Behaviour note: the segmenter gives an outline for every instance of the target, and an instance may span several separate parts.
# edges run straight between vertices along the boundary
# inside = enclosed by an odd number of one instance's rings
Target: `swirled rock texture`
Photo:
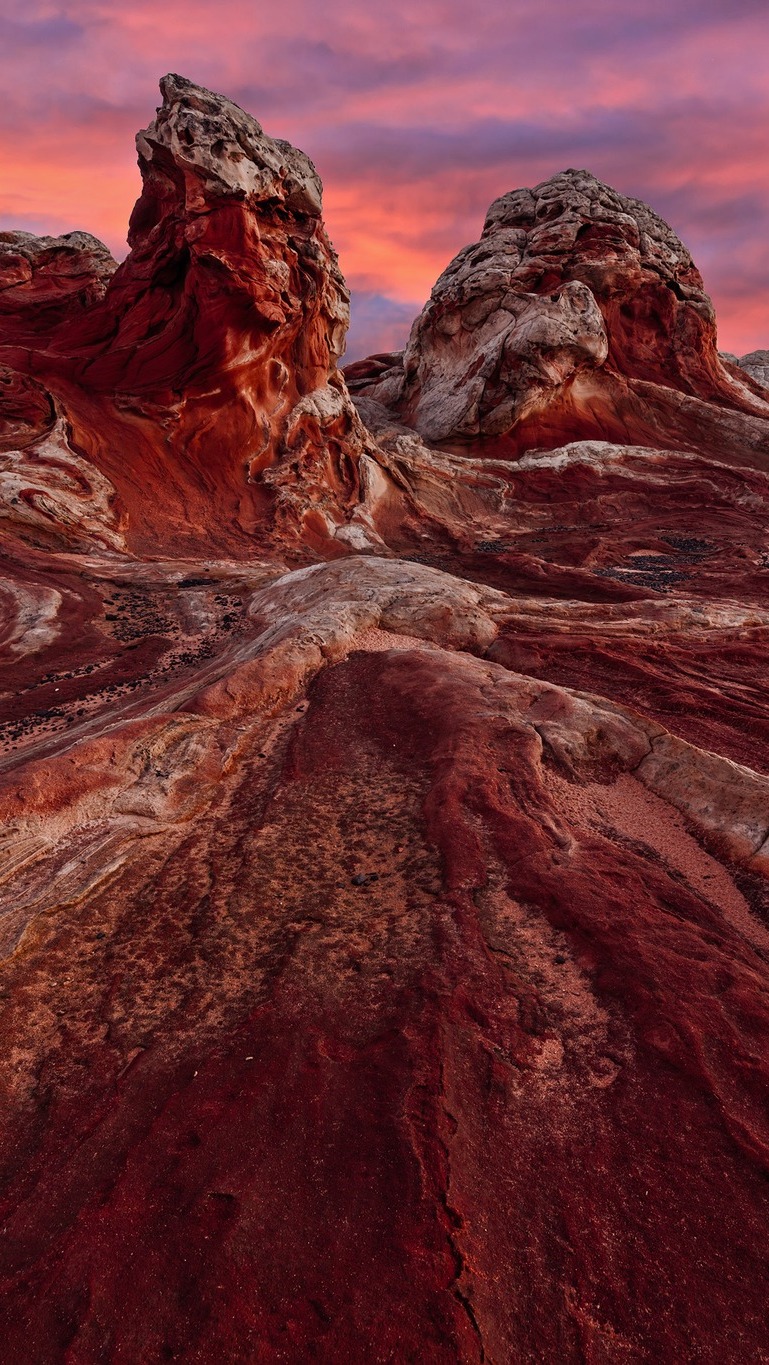
[[[0,339],[8,335],[18,339],[26,334],[33,340],[45,337],[61,323],[84,317],[87,311],[102,300],[117,263],[103,244],[88,233],[76,231],[57,238],[36,237],[29,232],[0,232]]]
[[[760,385],[765,388],[769,388],[769,351],[760,349],[742,356],[738,362],[739,366],[744,370]]]
[[[353,392],[375,399],[430,441],[465,445],[495,436],[501,454],[587,435],[669,447],[680,442],[711,453],[725,443],[721,408],[735,409],[745,416],[769,417],[769,401],[757,384],[744,384],[745,371],[724,367],[716,345],[715,313],[690,254],[669,226],[642,202],[622,196],[585,171],[568,170],[533,188],[502,195],[489,209],[480,241],[463,249],[441,275],[424,310],[414,324],[406,352],[353,364],[347,373]],[[761,463],[769,459],[762,427]]]
[[[769,1095],[769,400],[758,370],[717,352],[713,312],[687,251],[651,211],[576,171],[496,201],[482,239],[447,268],[402,355],[372,357],[340,374],[348,296],[320,216],[320,184],[309,160],[223,97],[167,76],[160,111],[137,141],[144,188],[131,222],[131,254],[118,268],[86,233],[55,240],[0,237],[0,851],[0,1340],[13,1365],[160,1362],[649,1363],[767,1361]]]

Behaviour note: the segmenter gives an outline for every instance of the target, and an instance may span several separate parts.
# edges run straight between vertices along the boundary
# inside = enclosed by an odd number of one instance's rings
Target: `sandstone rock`
[[[68,550],[77,548],[86,551],[101,548],[124,550],[124,521],[114,487],[91,462],[76,454],[69,446],[65,421],[59,417],[50,431],[20,448],[0,450],[0,522],[34,545]]]
[[[565,281],[579,280],[593,292],[606,321],[612,365],[621,372],[709,396],[720,377],[715,341],[715,314],[692,258],[671,228],[643,202],[619,194],[585,171],[569,170],[530,190],[518,190],[498,198],[488,211],[481,241],[488,249],[512,247],[519,259],[510,262],[515,287],[543,293],[560,287]]]
[[[586,434],[645,442],[651,434],[667,446],[682,394],[769,419],[769,406],[756,387],[748,391],[722,363],[716,347],[715,313],[689,253],[668,225],[642,202],[622,196],[585,171],[568,170],[532,189],[505,194],[491,205],[479,243],[463,249],[439,279],[402,356],[374,357],[349,368],[351,391],[376,399],[429,440],[463,442],[508,436],[513,452],[541,443],[554,444]],[[698,449],[707,442],[709,423],[701,414],[691,430]],[[762,429],[762,463],[769,465],[769,447]]]
[[[321,186],[313,165],[301,151],[265,135],[258,122],[231,102],[177,76],[167,76],[161,83],[163,103],[154,122],[136,137],[144,190],[133,211],[129,232],[130,254],[114,281],[107,307],[121,322],[109,360],[90,368],[90,376],[129,390],[163,391],[181,385],[187,393],[238,367],[261,378],[273,374],[270,394],[259,394],[266,413],[325,383],[336,358],[343,352],[350,298],[321,220]],[[196,319],[205,315],[205,330]]]
[[[54,418],[54,406],[50,394],[30,376],[21,374],[5,366],[0,366],[0,449],[18,445],[25,446],[51,428]]]
[[[769,388],[769,350],[757,350],[742,356],[738,363],[758,384],[765,388]]]
[[[404,358],[405,392],[413,385],[419,396],[404,406],[404,414],[428,440],[505,434],[520,419],[534,414],[582,369],[598,366],[606,359],[608,345],[601,314],[589,289],[572,282],[548,299],[512,296],[503,304],[484,297],[490,277],[484,272],[470,282],[463,281],[461,269],[455,285],[450,279],[439,285]],[[468,346],[465,328],[472,338]]]
[[[337,369],[349,317],[349,295],[321,218],[321,184],[309,158],[289,144],[266,136],[258,122],[227,99],[172,74],[161,82],[163,102],[154,121],[136,138],[144,189],[131,217],[128,257],[116,271],[106,251],[84,233],[52,241],[11,234],[0,260],[6,262],[6,317],[0,331],[11,366],[29,369],[65,402],[77,443],[115,487],[128,515],[128,542],[160,549],[169,534],[198,547],[212,538],[239,554],[255,539],[295,539],[305,533],[318,546],[347,521],[357,494],[356,458],[365,441]],[[63,289],[76,294],[82,317],[59,308],[56,327],[42,329],[37,353],[19,344],[27,338],[25,299],[40,302],[32,311],[40,327]],[[294,493],[277,506],[262,475],[286,457]],[[304,416],[312,405],[311,430]]]
[[[134,242],[159,222],[164,198],[177,199],[179,173],[184,179],[184,211],[192,215],[206,212],[215,198],[240,198],[274,205],[276,201],[295,213],[317,219],[322,215],[322,185],[310,158],[287,142],[267,137],[258,121],[231,101],[173,73],[164,77],[160,86],[164,101],[152,125],[136,136],[139,161],[145,185],[143,195],[133,212],[130,230]]]
[[[0,341],[10,337],[39,337],[43,342],[61,322],[73,322],[84,317],[103,297],[117,264],[104,244],[86,232],[74,231],[59,237],[37,237],[29,232],[0,232]]]

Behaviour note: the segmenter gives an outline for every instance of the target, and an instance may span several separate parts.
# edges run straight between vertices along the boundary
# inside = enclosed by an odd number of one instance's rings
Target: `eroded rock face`
[[[0,340],[19,339],[23,336],[44,340],[63,322],[73,322],[84,317],[103,297],[117,264],[104,244],[86,232],[74,231],[59,237],[37,237],[25,231],[0,232]]]
[[[484,237],[445,271],[403,357],[379,356],[350,369],[357,410],[336,370],[347,298],[320,216],[320,186],[310,162],[224,98],[169,76],[158,116],[138,141],[145,188],[132,220],[130,258],[113,274],[83,233],[63,257],[34,239],[15,255],[20,278],[0,295],[0,812],[0,1202],[0,1335],[8,1361],[463,1361],[755,1361],[765,1354],[769,1223],[769,705],[769,488],[766,398],[733,357],[716,355],[712,314],[689,256],[652,213],[574,171],[492,205]]]
[[[721,378],[715,343],[715,313],[691,256],[671,228],[643,202],[619,194],[585,171],[562,172],[532,190],[516,190],[497,199],[487,213],[481,243],[506,255],[511,249],[518,257],[512,268],[514,287],[542,294],[559,288],[567,281],[578,280],[591,290],[605,318],[611,363],[621,372],[709,397]]]
[[[769,388],[769,351],[760,349],[742,356],[738,363],[758,384],[765,388]]]
[[[129,231],[130,254],[114,281],[107,309],[121,321],[109,355],[89,367],[89,383],[157,395],[180,389],[189,396],[235,371],[243,389],[251,376],[266,419],[274,419],[303,394],[324,385],[343,347],[349,316],[349,295],[321,219],[321,184],[312,163],[302,152],[265,134],[257,121],[226,99],[173,75],[162,81],[163,103],[153,123],[136,137],[144,190],[133,211]],[[268,420],[264,440],[275,440]]]
[[[349,318],[349,295],[321,218],[321,185],[314,167],[302,152],[265,134],[256,120],[226,99],[172,74],[162,81],[163,105],[136,141],[144,187],[131,219],[128,257],[117,270],[105,249],[82,232],[55,241],[11,233],[0,245],[0,301],[0,357],[43,380],[69,419],[75,443],[113,485],[125,514],[129,544],[161,551],[169,535],[198,549],[211,542],[237,555],[258,542],[332,541],[357,495],[355,462],[364,438],[336,367]],[[40,336],[35,351],[21,345],[37,328]],[[291,472],[289,492],[279,466],[284,459]]]
[[[669,226],[644,204],[616,193],[587,172],[569,170],[534,188],[505,194],[490,207],[480,241],[460,252],[438,281],[423,312],[415,322],[405,354],[359,362],[346,372],[353,392],[374,398],[430,441],[469,443],[506,437],[508,452],[590,435],[647,442],[651,436],[664,446],[689,435],[697,448],[713,450],[721,438],[718,413],[698,412],[694,423],[686,423],[684,395],[737,410],[744,416],[769,417],[769,405],[754,385],[748,390],[722,362],[716,346],[715,313],[691,256]]]
[[[503,303],[486,292],[499,284],[483,268],[475,278],[466,279],[461,266],[448,272],[457,277],[438,284],[426,316],[422,317],[404,360],[404,391],[413,387],[418,395],[404,404],[404,413],[425,438],[439,441],[459,437],[483,437],[504,434],[518,421],[539,411],[579,372],[603,364],[609,347],[601,315],[591,291],[577,282],[544,299],[513,294]],[[467,330],[472,338],[468,348]]]

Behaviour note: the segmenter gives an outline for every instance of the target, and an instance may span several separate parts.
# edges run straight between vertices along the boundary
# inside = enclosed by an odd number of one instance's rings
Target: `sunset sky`
[[[123,256],[128,217],[140,185],[132,137],[154,114],[159,76],[170,69],[230,96],[260,120],[269,133],[289,139],[312,156],[325,184],[325,219],[354,295],[349,358],[403,343],[411,320],[443,267],[461,246],[478,237],[489,201],[509,189],[535,183],[568,166],[586,167],[622,191],[645,199],[672,224],[692,251],[718,310],[720,346],[740,354],[769,344],[769,0],[461,0],[325,0],[163,0],[62,0],[0,0],[0,229],[22,228],[41,234],[86,227]]]

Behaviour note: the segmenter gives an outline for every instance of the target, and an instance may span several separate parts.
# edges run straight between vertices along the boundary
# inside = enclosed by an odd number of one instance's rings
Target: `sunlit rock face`
[[[495,201],[482,237],[445,270],[402,355],[372,357],[339,374],[348,295],[320,216],[320,183],[309,161],[223,97],[167,76],[161,110],[137,142],[144,187],[131,222],[131,254],[120,267],[84,232],[53,240],[0,234],[0,806],[3,816],[0,919],[0,1329],[7,1361],[607,1362],[758,1361],[766,1354],[769,1133],[769,710],[766,687],[769,634],[769,405],[760,358],[718,355],[712,309],[687,251],[651,211],[576,171]]]

